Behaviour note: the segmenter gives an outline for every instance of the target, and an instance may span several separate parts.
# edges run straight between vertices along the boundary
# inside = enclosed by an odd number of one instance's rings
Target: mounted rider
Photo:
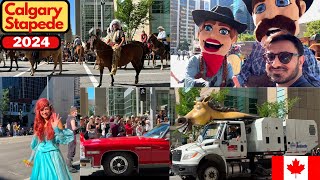
[[[157,39],[163,43],[164,45],[168,45],[165,29],[164,30],[163,26],[160,26],[157,28],[159,31],[157,38]]]
[[[121,52],[122,47],[125,43],[125,35],[123,30],[122,29],[120,21],[116,19],[114,19],[110,24],[109,29],[110,27],[110,32],[107,37],[107,44],[108,44],[112,47],[114,51],[112,59],[112,69],[110,73],[110,75],[115,75],[117,70],[118,64],[119,60],[120,62]]]

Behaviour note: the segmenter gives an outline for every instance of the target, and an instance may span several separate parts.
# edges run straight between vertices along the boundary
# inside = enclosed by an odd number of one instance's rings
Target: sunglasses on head
[[[277,55],[279,60],[282,64],[288,64],[291,60],[293,56],[298,56],[296,57],[302,56],[296,53],[285,52],[281,52],[276,54],[274,53],[264,53],[263,58],[264,56],[265,61],[269,64],[272,64],[274,61],[276,57]]]

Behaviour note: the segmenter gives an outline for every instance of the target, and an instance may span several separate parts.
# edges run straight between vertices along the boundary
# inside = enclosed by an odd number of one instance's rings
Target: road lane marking
[[[142,75],[160,75],[158,74],[162,75],[168,73],[166,72],[157,72],[155,73],[140,73],[139,76]],[[120,73],[115,75],[116,76],[126,76],[130,75],[130,76],[134,75],[135,77],[136,73]],[[105,75],[111,75],[109,74],[102,74]]]
[[[99,85],[98,81],[97,81],[88,67],[84,62],[83,64],[83,68],[84,66],[85,70],[89,77],[91,82],[92,82],[93,86],[96,87]]]
[[[30,72],[31,68],[28,69],[28,70],[20,73],[14,76],[14,77],[18,77],[24,74],[25,73]],[[42,63],[37,66],[39,67],[43,65],[47,63],[43,62]]]
[[[7,172],[16,176],[23,176],[23,175],[10,171]]]

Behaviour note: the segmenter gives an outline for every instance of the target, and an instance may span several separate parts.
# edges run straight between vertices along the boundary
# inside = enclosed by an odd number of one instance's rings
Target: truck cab
[[[247,154],[247,144],[245,126],[244,122],[240,121],[216,121],[205,126],[202,132],[199,136],[196,143],[190,143],[179,147],[172,151],[172,161],[173,163],[172,168],[173,172],[180,175],[180,176],[195,177],[199,176],[200,179],[205,179],[204,176],[223,177],[226,175],[229,170],[228,169],[227,161],[231,161],[234,160],[239,161],[239,159],[246,158]],[[242,168],[235,168],[230,171],[240,171]]]

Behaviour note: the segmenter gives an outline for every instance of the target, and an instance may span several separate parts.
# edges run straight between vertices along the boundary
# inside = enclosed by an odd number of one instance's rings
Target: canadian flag
[[[319,167],[320,163],[320,156],[273,156],[272,159],[272,180],[319,180],[320,178],[320,171]]]

